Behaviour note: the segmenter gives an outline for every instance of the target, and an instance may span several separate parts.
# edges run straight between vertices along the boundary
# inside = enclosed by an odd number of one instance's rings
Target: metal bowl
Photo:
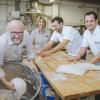
[[[27,66],[21,63],[9,62],[11,63],[5,63],[2,68],[3,68],[6,74],[7,79],[10,81],[11,81],[11,79],[18,77],[24,79],[27,84],[27,92],[19,99],[22,100],[32,100],[36,99],[36,96],[37,98],[41,87],[41,82],[40,78],[39,73],[38,73],[35,71],[31,69]],[[2,91],[7,92],[3,89],[6,89],[3,84],[0,83],[0,91]],[[15,96],[14,94],[13,98]],[[7,100],[9,100],[8,98]],[[13,96],[13,93],[12,94]]]

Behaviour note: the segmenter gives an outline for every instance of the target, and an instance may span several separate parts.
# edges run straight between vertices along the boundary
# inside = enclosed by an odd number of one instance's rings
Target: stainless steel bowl
[[[27,66],[21,63],[9,62],[11,63],[5,63],[2,68],[3,68],[6,74],[7,79],[10,81],[12,79],[17,77],[22,78],[26,81],[27,85],[27,92],[19,99],[22,100],[32,100],[36,99],[36,96],[37,98],[41,87],[41,82],[39,74],[35,71],[31,69]],[[2,91],[6,92],[7,89],[5,88],[3,84],[0,83],[0,91]],[[13,96],[12,97],[16,96],[14,95],[13,94],[11,91],[8,93],[12,94]],[[9,100],[8,98],[7,100]]]

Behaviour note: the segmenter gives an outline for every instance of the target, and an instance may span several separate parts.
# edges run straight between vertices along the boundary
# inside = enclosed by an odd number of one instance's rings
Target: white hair
[[[20,27],[24,29],[24,24],[19,20],[14,20],[10,21],[7,25],[7,29],[9,32],[12,28],[16,27]]]

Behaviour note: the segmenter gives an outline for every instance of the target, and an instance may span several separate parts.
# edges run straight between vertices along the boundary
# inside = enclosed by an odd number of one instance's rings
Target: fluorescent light
[[[49,2],[54,2],[54,0],[50,0]]]

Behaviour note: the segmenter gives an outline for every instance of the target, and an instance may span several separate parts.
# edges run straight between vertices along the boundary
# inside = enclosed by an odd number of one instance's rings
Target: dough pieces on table
[[[63,73],[65,73],[77,75],[84,75],[87,71],[92,70],[100,70],[100,66],[95,65],[90,63],[76,63],[76,64],[62,65],[61,65],[57,68],[56,72]]]

